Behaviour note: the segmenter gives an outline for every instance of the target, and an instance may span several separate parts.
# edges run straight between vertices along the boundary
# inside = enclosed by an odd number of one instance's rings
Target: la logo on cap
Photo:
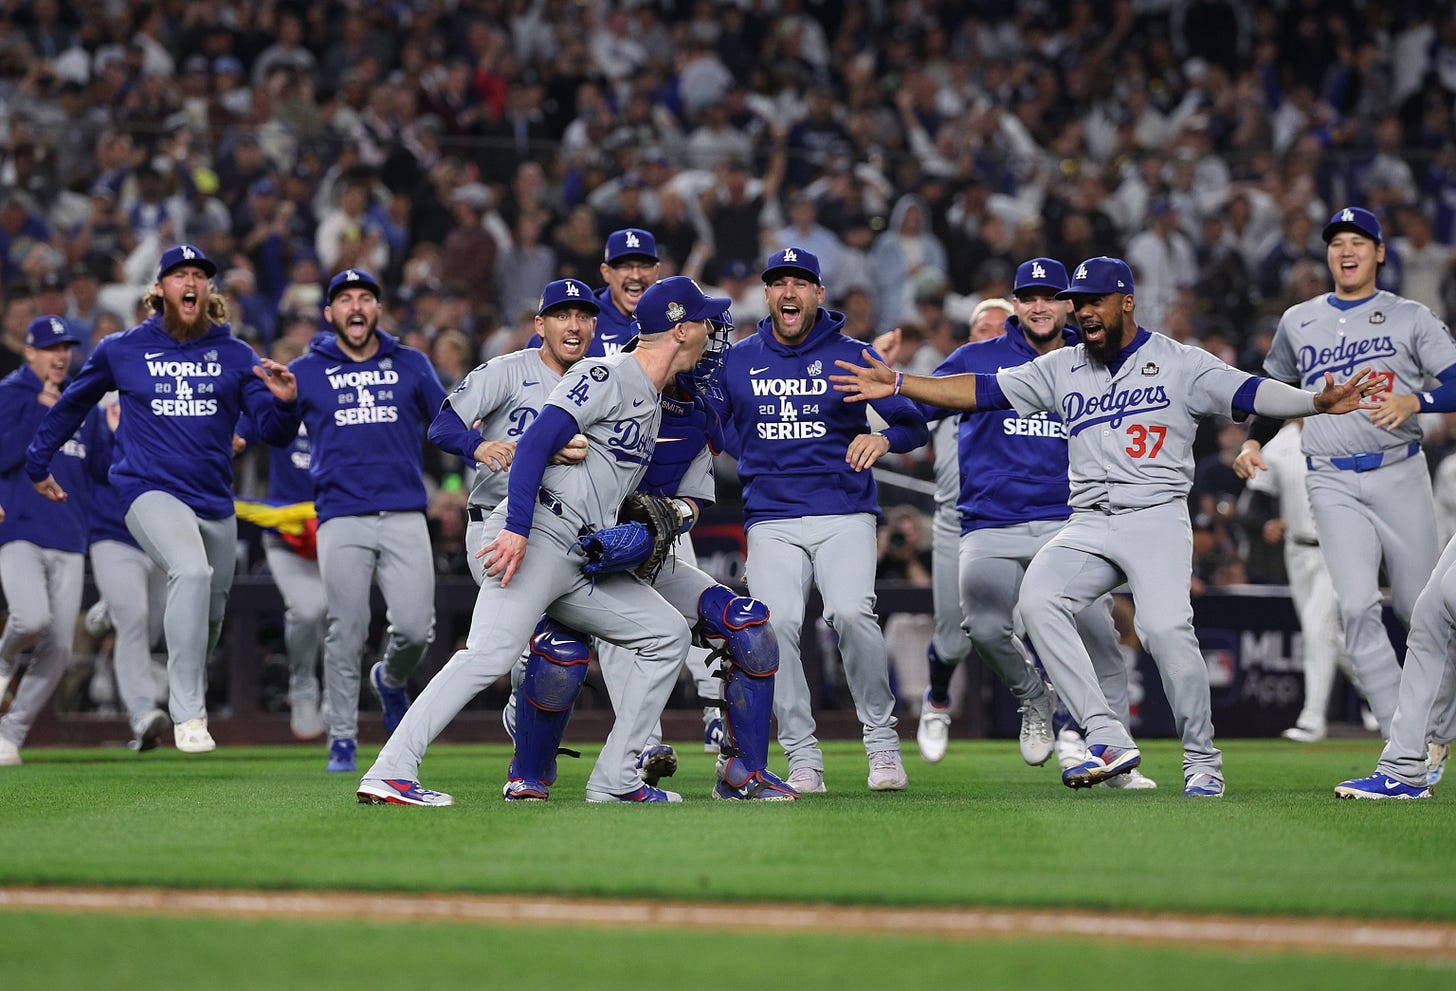
[[[181,249],[183,259],[191,260],[195,258],[195,253],[190,246],[183,245]]]
[[[578,297],[580,293],[575,284],[571,282],[567,282],[565,288],[566,295],[572,297]]]
[[[1352,209],[1347,208],[1342,211],[1340,218],[1342,222],[1354,222],[1355,218]]]
[[[640,247],[640,240],[634,232],[628,231],[625,238],[625,246],[633,248]]]
[[[53,333],[60,335],[64,333],[64,328],[60,321],[55,318],[51,318],[49,322]]]
[[[1042,265],[1038,262],[1033,262],[1031,272],[1031,277],[1038,279],[1046,278],[1046,271]]]
[[[784,251],[784,260],[788,262],[793,262],[797,261],[797,252],[791,248]]]
[[[1074,277],[1076,280],[1086,280],[1088,277],[1088,272],[1084,264],[1079,267]]]
[[[343,282],[349,282],[356,281],[358,277],[354,270],[345,270]]]

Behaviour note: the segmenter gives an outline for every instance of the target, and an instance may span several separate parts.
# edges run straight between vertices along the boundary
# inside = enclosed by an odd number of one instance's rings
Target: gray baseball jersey
[[[470,425],[479,421],[479,432],[486,441],[516,441],[538,414],[550,393],[563,378],[542,361],[540,348],[531,348],[497,357],[473,369],[447,398],[447,402],[465,424]],[[470,495],[469,504],[489,510],[505,499],[509,475],[482,465],[476,473]]]
[[[1331,576],[1345,627],[1346,648],[1381,729],[1387,732],[1397,701],[1401,674],[1382,619],[1378,569],[1383,556],[1396,613],[1406,624],[1437,560],[1434,506],[1417,417],[1390,431],[1376,426],[1366,414],[1358,412],[1343,417],[1310,417],[1302,434],[1302,449],[1308,460],[1307,487],[1318,530],[1327,537],[1320,546]],[[1382,291],[1350,307],[1326,293],[1290,308],[1282,317],[1264,367],[1270,376],[1318,391],[1327,371],[1342,379],[1368,365],[1389,392],[1414,393],[1424,388],[1428,379],[1456,364],[1456,348],[1445,325],[1422,304]]]
[[[1232,412],[1232,399],[1249,376],[1205,352],[1154,333],[1147,336],[1115,373],[1088,356],[1084,344],[1064,348],[998,374],[998,382],[1020,415],[1052,410],[1067,424],[1072,517],[1028,566],[1019,603],[1023,617],[1051,678],[1091,744],[1133,747],[1132,737],[1111,709],[1074,619],[1080,611],[1126,580],[1136,601],[1138,633],[1160,669],[1183,745],[1185,777],[1201,771],[1222,777],[1221,754],[1214,746],[1207,670],[1193,629],[1190,597],[1192,534],[1186,499],[1193,476],[1192,445],[1198,418]]]

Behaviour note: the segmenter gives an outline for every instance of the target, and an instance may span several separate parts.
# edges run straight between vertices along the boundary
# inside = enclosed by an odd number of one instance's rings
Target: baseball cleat
[[[1284,739],[1305,744],[1317,743],[1325,739],[1326,733],[1324,729],[1313,729],[1297,725],[1283,731],[1280,736]]]
[[[177,749],[185,753],[205,753],[214,750],[216,745],[208,730],[207,719],[200,716],[174,725],[174,742]]]
[[[1433,743],[1428,744],[1427,783],[1428,787],[1433,787],[1441,781],[1450,751],[1450,743]]]
[[[0,737],[0,766],[21,766],[23,762],[17,746],[8,740]]]
[[[791,786],[766,769],[753,772],[746,784],[739,788],[734,788],[724,780],[718,779],[712,791],[712,798],[722,800],[775,801],[792,801],[798,799],[799,793]]]
[[[535,800],[544,801],[549,799],[549,789],[546,784],[538,780],[513,779],[507,782],[503,790],[503,796],[506,801],[520,801]]]
[[[144,752],[157,748],[161,734],[167,726],[169,721],[167,714],[159,709],[153,709],[141,715],[134,727],[134,737],[128,744],[129,749],[139,752]]]
[[[646,784],[631,792],[620,794],[615,794],[587,791],[585,800],[589,803],[679,803],[683,800],[681,795],[675,792],[663,790]]]
[[[948,705],[942,706],[932,702],[928,688],[923,699],[916,735],[917,743],[923,759],[930,763],[938,763],[945,757],[948,747],[949,726],[951,721]]]
[[[313,740],[322,735],[326,728],[318,699],[290,699],[290,732],[298,740]]]
[[[1432,791],[1428,785],[1417,786],[1408,784],[1379,771],[1367,777],[1344,781],[1335,787],[1334,794],[1339,799],[1394,799],[1403,800],[1432,798]]]
[[[1225,790],[1224,780],[1219,776],[1205,772],[1196,772],[1186,778],[1183,794],[1187,797],[1211,797],[1220,798],[1224,796]]]
[[[358,804],[383,805],[448,806],[454,805],[454,798],[448,794],[424,788],[416,781],[397,779],[364,779],[356,792]]]
[[[1154,780],[1146,776],[1138,769],[1134,768],[1126,773],[1102,781],[1099,786],[1107,788],[1130,790],[1154,790],[1158,787]]]
[[[83,623],[85,631],[92,637],[98,639],[111,632],[114,627],[106,601],[102,598],[92,605],[85,614]]]
[[[1076,729],[1066,728],[1059,731],[1054,747],[1057,756],[1060,769],[1064,771],[1082,764],[1087,758],[1087,750],[1085,740]]]
[[[663,744],[655,744],[644,749],[638,756],[635,767],[645,784],[655,787],[662,778],[672,777],[677,770],[678,762],[675,752],[671,746]]]
[[[1088,749],[1087,758],[1081,763],[1062,772],[1062,780],[1065,785],[1075,789],[1088,787],[1131,770],[1140,763],[1140,752],[1135,748],[1121,748],[1104,744],[1093,744]]]
[[[384,726],[389,734],[393,733],[408,710],[411,702],[407,689],[403,686],[392,688],[384,684],[383,677],[385,670],[384,661],[379,661],[370,669],[369,682],[382,705]]]
[[[356,755],[356,740],[347,738],[341,738],[331,741],[326,771],[333,772],[352,772],[357,770]]]
[[[899,751],[881,751],[869,754],[869,773],[867,781],[868,788],[873,791],[889,791],[904,790],[908,785],[908,780]]]
[[[1050,758],[1054,748],[1052,721],[1057,699],[1053,689],[1048,685],[1042,696],[1024,701],[1019,710],[1022,715],[1020,734],[1020,752],[1025,763],[1032,766],[1041,766]]]
[[[823,793],[827,791],[824,780],[824,775],[821,769],[810,767],[792,769],[787,779],[787,783],[799,794]]]

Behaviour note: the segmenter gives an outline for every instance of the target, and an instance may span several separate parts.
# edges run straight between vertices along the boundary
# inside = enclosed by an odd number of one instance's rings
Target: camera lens
[[[905,546],[907,542],[907,537],[901,532],[896,530],[891,532],[888,539],[890,546],[897,548],[901,548]]]

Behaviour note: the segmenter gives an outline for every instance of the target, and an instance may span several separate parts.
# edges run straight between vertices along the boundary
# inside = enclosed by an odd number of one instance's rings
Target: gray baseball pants
[[[289,704],[305,701],[318,702],[321,696],[317,671],[327,628],[327,604],[318,561],[302,557],[274,534],[269,533],[264,536],[263,546],[269,570],[285,603],[284,638],[289,668]]]
[[[47,704],[71,661],[75,626],[80,607],[84,577],[84,555],[40,547],[27,541],[12,541],[0,546],[0,578],[9,608],[9,618],[0,637],[0,674],[6,682],[15,674],[21,654],[29,650],[32,657],[8,711],[0,720],[0,737],[20,748],[32,725]]]
[[[141,549],[120,541],[104,540],[92,544],[90,550],[93,572],[101,598],[106,602],[114,631],[114,667],[118,691],[132,725],[135,729],[139,718],[154,708],[156,695],[151,665],[152,647],[162,638],[167,594],[167,575]]]

